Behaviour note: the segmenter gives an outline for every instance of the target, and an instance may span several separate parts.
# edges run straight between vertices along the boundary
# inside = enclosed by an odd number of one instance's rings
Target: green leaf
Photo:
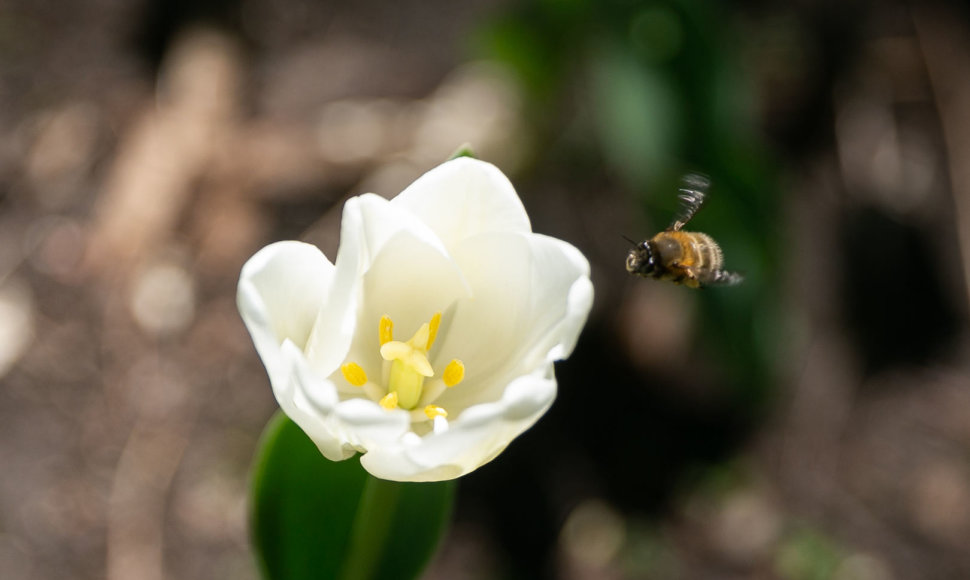
[[[251,535],[263,577],[269,580],[339,580],[404,579],[418,577],[431,558],[448,523],[454,494],[455,482],[403,483],[376,479],[365,472],[356,457],[337,463],[326,460],[303,431],[279,411],[266,427],[256,455],[251,486]]]
[[[678,129],[682,112],[676,96],[662,70],[642,66],[626,52],[607,43],[590,54],[594,65],[590,68],[592,109],[606,158],[634,188],[641,188],[657,174],[660,167],[669,164],[668,152],[674,149],[679,138]]]

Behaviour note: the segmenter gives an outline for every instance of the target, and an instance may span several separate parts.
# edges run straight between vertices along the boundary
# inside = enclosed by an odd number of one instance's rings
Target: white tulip
[[[561,240],[533,233],[523,206],[507,178],[494,165],[468,158],[457,158],[431,170],[390,201],[369,193],[345,202],[340,245],[334,266],[315,246],[293,241],[278,242],[260,250],[243,268],[238,290],[238,305],[283,411],[308,434],[326,458],[342,461],[360,451],[362,467],[378,478],[400,481],[434,481],[461,477],[494,458],[517,436],[535,423],[554,402],[557,386],[552,363],[571,354],[594,298],[587,260],[576,248]]]

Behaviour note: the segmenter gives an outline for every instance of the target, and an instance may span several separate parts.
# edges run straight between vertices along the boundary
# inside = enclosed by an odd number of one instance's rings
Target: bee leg
[[[670,265],[672,269],[679,271],[680,273],[673,281],[678,284],[683,284],[691,288],[698,288],[701,284],[696,274],[693,270],[677,261],[672,261]]]

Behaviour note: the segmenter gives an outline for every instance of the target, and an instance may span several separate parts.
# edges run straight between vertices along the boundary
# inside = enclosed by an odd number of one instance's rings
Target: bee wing
[[[737,273],[724,270],[710,270],[697,273],[697,278],[702,286],[731,286],[739,284],[743,281],[743,276]]]
[[[710,180],[705,176],[695,173],[691,173],[683,177],[682,181],[682,185],[679,190],[680,207],[676,213],[671,224],[667,229],[669,231],[678,231],[692,219],[703,203],[706,197],[706,193],[710,186]]]

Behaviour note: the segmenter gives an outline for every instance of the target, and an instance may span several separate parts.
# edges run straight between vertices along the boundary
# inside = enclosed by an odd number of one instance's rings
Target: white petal
[[[280,346],[287,339],[300,349],[304,347],[321,305],[327,297],[335,268],[315,246],[295,241],[274,243],[262,249],[245,264],[241,272],[237,295],[238,308],[270,377],[274,389],[284,389],[289,387],[288,370],[280,359]]]
[[[516,437],[535,423],[549,407],[555,398],[556,386],[555,380],[540,373],[521,377],[512,383],[503,398],[498,402],[479,405],[469,408],[456,421],[450,421],[448,431],[426,435],[418,443],[373,449],[361,456],[361,464],[376,477],[399,481],[433,481],[458,477],[475,469],[494,458]]]
[[[446,162],[425,174],[392,200],[393,204],[406,208],[416,215],[434,231],[447,247],[451,248],[463,239],[480,233],[493,231],[528,232],[532,230],[528,217],[512,185],[504,174],[491,164],[479,160],[463,157]]]
[[[278,398],[281,408],[311,439],[328,459],[338,461],[350,457],[359,449],[382,446],[397,445],[410,426],[410,421],[407,412],[401,410],[387,411],[371,400],[360,398],[355,398],[339,402],[336,387],[330,380],[322,379],[311,370],[300,352],[288,342],[284,344],[284,357],[292,367],[295,386],[290,396]]]
[[[593,303],[594,294],[592,282],[589,278],[584,277],[576,279],[570,287],[567,298],[565,311],[563,316],[550,333],[552,345],[542,344],[536,346],[541,355],[545,348],[545,360],[550,362],[567,359],[574,349],[580,333],[586,322]]]
[[[567,355],[572,349],[592,304],[592,287],[589,281],[589,267],[584,257],[569,244],[552,238],[533,234],[488,234],[466,240],[453,252],[472,289],[472,298],[458,302],[453,321],[433,364],[440,365],[456,357],[465,363],[466,375],[462,384],[445,392],[437,403],[448,409],[462,409],[478,402],[494,401],[501,397],[509,381]]]
[[[341,227],[341,238],[330,299],[321,312],[308,342],[307,354],[313,368],[321,375],[329,375],[345,360],[356,332],[357,323],[361,318],[359,301],[364,277],[385,252],[389,251],[404,262],[396,266],[405,270],[415,259],[428,256],[438,264],[449,261],[446,250],[437,237],[430,229],[407,210],[394,207],[385,199],[371,193],[347,200],[344,208]],[[402,239],[416,240],[415,245],[423,246],[424,252],[419,256],[410,256],[394,246]],[[427,266],[415,262],[415,270],[427,270]],[[385,281],[391,285],[401,278]],[[362,332],[367,333],[371,328],[364,328]],[[368,297],[371,292],[363,291]]]
[[[400,409],[390,411],[383,408],[378,404],[368,399],[350,399],[339,404],[336,409],[336,414],[342,428],[356,447],[367,449],[384,446],[399,445],[402,437],[410,429],[410,418],[408,412]]]
[[[340,400],[337,386],[331,381],[316,374],[310,367],[303,352],[285,352],[292,361],[292,375],[296,388],[302,395],[301,403],[305,403],[304,412],[323,418],[333,414]],[[284,343],[284,352],[291,345]]]
[[[380,253],[388,243],[400,233],[406,231],[443,255],[447,254],[446,248],[436,233],[418,216],[405,207],[397,205],[380,196],[372,194],[366,194],[355,198],[361,218],[358,234],[362,239],[362,243],[365,253],[366,268]]]
[[[443,254],[410,231],[400,231],[382,250],[375,258],[365,277],[363,286],[365,299],[362,312],[373,326],[371,334],[376,339],[379,318],[383,315],[389,316],[394,324],[396,340],[406,341],[437,312],[444,310],[457,300],[469,296],[468,286],[457,264],[448,255]]]
[[[340,401],[337,387],[332,381],[322,378],[311,369],[304,356],[290,342],[283,344],[284,358],[292,369],[294,387],[288,397],[277,397],[283,411],[302,428],[326,457],[332,460],[341,460],[351,456],[359,449],[397,443],[410,426],[408,414],[403,410],[387,411],[369,399],[356,398]]]
[[[360,459],[363,468],[376,477],[393,481],[408,481],[419,482],[440,481],[454,479],[468,472],[458,465],[445,463],[426,466],[416,464],[404,455],[404,451],[413,447],[409,445],[394,449],[376,449],[363,454]],[[421,443],[416,443],[414,447],[420,447]]]
[[[567,358],[575,346],[579,334],[587,319],[593,300],[593,287],[589,278],[590,270],[588,261],[575,247],[561,240],[541,235],[534,235],[529,238],[530,251],[533,257],[532,288],[533,315],[529,321],[530,335],[525,342],[531,346],[531,356],[524,356],[524,363],[527,367],[540,362],[549,362]]]
[[[282,346],[282,357],[291,371],[292,388],[284,392],[274,392],[282,410],[301,428],[316,445],[324,456],[335,461],[343,460],[355,454],[356,450],[352,443],[342,434],[334,414],[334,408],[337,403],[336,387],[329,381],[322,379],[312,372],[302,352],[288,340]]]
[[[452,359],[462,360],[465,370],[463,384],[443,392],[439,404],[452,411],[459,411],[473,404],[498,400],[519,361],[515,357],[516,350],[523,347],[522,339],[528,331],[526,325],[530,316],[532,290],[529,286],[533,266],[525,235],[494,233],[471,237],[455,248],[454,255],[472,291],[471,297],[459,301],[451,317],[447,333],[440,333],[441,343],[438,351],[433,353],[432,365],[441,369]],[[484,383],[495,387],[489,390],[480,388]]]
[[[552,363],[534,373],[517,378],[507,388],[502,399],[505,420],[511,422],[525,422],[531,425],[551,406],[555,398],[557,389]]]
[[[359,197],[346,201],[342,215],[341,238],[328,300],[321,307],[307,341],[305,352],[312,368],[321,376],[329,376],[345,359],[356,329],[356,314],[362,273],[365,266],[364,241],[362,236],[363,218],[360,209]]]

